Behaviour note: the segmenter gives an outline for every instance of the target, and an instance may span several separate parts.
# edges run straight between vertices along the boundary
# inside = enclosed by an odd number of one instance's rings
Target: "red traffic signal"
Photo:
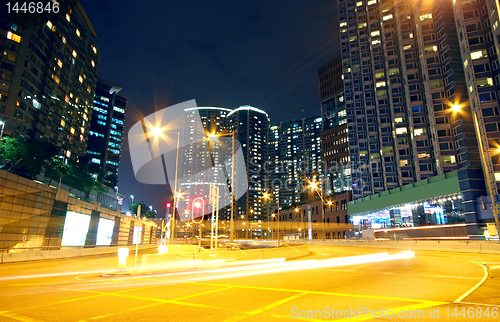
[[[197,198],[193,200],[192,205],[192,220],[197,223],[200,223],[202,220],[203,222],[204,212],[204,200],[201,198]]]
[[[171,202],[167,202],[166,204],[166,208],[171,208],[172,205]]]

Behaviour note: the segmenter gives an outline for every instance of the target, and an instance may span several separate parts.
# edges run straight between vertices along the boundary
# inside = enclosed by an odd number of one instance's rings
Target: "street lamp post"
[[[479,148],[482,161],[483,171],[484,175],[486,178],[489,193],[491,198],[493,214],[494,219],[497,232],[497,236],[499,236],[500,230],[500,224],[497,211],[497,207],[495,202],[491,179],[489,174],[488,167],[486,161],[486,157],[482,137],[480,130],[476,111],[472,106],[471,108],[472,114],[478,141],[479,143]],[[461,109],[461,105],[452,105],[452,111],[457,112]]]
[[[235,154],[235,133],[234,131],[226,133],[220,134],[215,135],[215,134],[208,135],[207,137],[210,141],[218,137],[228,136],[231,135],[232,137],[232,152],[231,161],[232,165],[231,174],[231,204],[230,227],[230,243],[232,244],[234,240],[234,196],[235,184],[234,180]]]
[[[323,239],[325,239],[325,227],[324,208],[324,202],[322,190],[320,187],[319,189],[316,181],[314,181],[310,183],[310,187],[317,193],[321,200],[322,204],[321,205],[322,215]]]

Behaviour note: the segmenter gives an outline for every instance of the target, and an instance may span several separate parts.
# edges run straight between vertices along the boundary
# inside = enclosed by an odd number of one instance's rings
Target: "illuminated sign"
[[[61,246],[84,246],[88,231],[91,217],[88,215],[68,211],[66,215]]]
[[[133,239],[133,244],[137,244],[137,242],[138,240],[140,245],[142,230],[142,226],[134,226]]]
[[[97,234],[96,245],[100,246],[101,245],[107,246],[111,245],[115,221],[107,219],[101,218],[99,220]]]

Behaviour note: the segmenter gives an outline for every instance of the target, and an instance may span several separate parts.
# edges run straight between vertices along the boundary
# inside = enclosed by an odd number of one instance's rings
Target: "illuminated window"
[[[403,123],[404,121],[404,119],[402,117],[398,117],[394,119],[395,121],[395,123]]]
[[[350,40],[351,42],[356,40],[358,38],[356,36],[352,36],[351,38],[350,36]]]
[[[495,181],[498,181],[496,182],[500,181],[500,172],[496,172],[494,173],[495,179]]]
[[[362,23],[358,25],[358,29],[359,28],[367,27],[367,23],[365,22],[366,23]]]
[[[76,50],[75,52],[74,49],[72,52],[72,56],[76,58],[77,56]]]
[[[385,21],[389,20],[393,18],[393,16],[394,15],[390,14],[388,15],[387,15],[383,17],[383,21]]]
[[[424,48],[425,52],[437,52],[438,49],[437,46],[428,46]]]
[[[76,28],[76,33],[79,38],[81,35],[79,30],[77,29]]]
[[[426,134],[426,130],[422,128],[420,129],[415,129],[414,131],[414,135],[417,136],[425,135]]]
[[[385,73],[384,72],[380,72],[375,74],[375,78],[381,78],[385,77]]]
[[[402,127],[400,128],[396,128],[396,134],[399,135],[403,134],[407,134],[407,129],[406,127]]]
[[[71,134],[74,134],[75,133],[75,129],[72,127],[70,130]]]
[[[94,163],[100,164],[101,162],[101,160],[96,158],[92,158],[91,162]]]
[[[64,127],[66,123],[65,120],[62,119],[60,124],[62,124],[60,125]]]
[[[404,50],[408,50],[412,48],[412,46],[410,43],[409,45],[405,45],[403,48]]]
[[[374,31],[372,31],[371,34],[372,37],[376,36],[380,36],[380,31],[378,30]]]
[[[61,69],[63,65],[63,64],[61,60],[59,59],[58,59],[57,64]]]
[[[95,63],[92,59],[91,63],[92,67],[95,67]]]
[[[55,76],[57,75],[52,74],[51,78],[52,78],[58,85],[60,81],[59,77]]]
[[[386,82],[384,81],[380,82],[377,82],[376,85],[377,88],[380,87],[386,86]]]
[[[476,83],[478,87],[491,86],[493,86],[493,82],[492,78],[481,78],[476,80]]]
[[[387,95],[387,94],[386,90],[377,90],[376,93],[377,96],[380,96]]]
[[[443,156],[442,155],[441,160],[443,164],[446,163],[456,163],[456,159],[455,156],[451,155],[445,155],[447,156]]]
[[[83,83],[83,78],[84,77],[80,76],[79,76],[78,80],[79,78],[80,83]]]
[[[363,5],[363,2],[362,1],[358,1],[356,4],[357,8],[358,7]]]
[[[55,27],[51,22],[52,21],[47,21],[46,25],[51,31],[55,31],[56,28]]]
[[[71,19],[70,18],[69,14],[66,14],[66,19],[69,23]]]
[[[71,154],[71,151],[67,150],[69,151],[66,151],[66,157],[70,158]]]
[[[471,59],[473,60],[482,58],[487,57],[487,51],[485,50],[478,50],[480,51],[471,52]]]
[[[372,41],[371,44],[373,45],[380,44],[381,43],[380,39],[376,39]]]
[[[96,47],[92,45],[91,47],[94,53],[96,54],[97,52],[97,48]]]
[[[340,22],[340,27],[342,27],[347,26],[347,22],[342,22],[341,24]]]
[[[377,0],[371,0],[367,2],[368,7],[370,5],[372,5],[377,3]]]
[[[392,75],[399,74],[400,70],[399,72],[399,68],[396,67],[396,68],[389,69],[389,75]]]
[[[18,43],[22,42],[21,41],[21,37],[9,31],[8,33],[7,31],[7,38]]]
[[[428,19],[432,19],[432,14],[425,14],[420,16],[420,21],[422,21]]]
[[[417,157],[419,158],[417,159],[425,159],[430,158],[430,154],[425,152],[421,153],[418,153]]]

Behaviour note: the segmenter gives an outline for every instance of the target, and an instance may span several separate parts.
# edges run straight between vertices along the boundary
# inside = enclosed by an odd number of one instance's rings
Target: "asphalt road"
[[[100,271],[116,271],[117,257],[113,255],[7,264],[0,265],[0,321],[180,321],[327,321],[331,320],[354,321],[370,320],[382,316],[377,320],[398,321],[428,321],[432,320],[467,321],[473,320],[488,321],[500,321],[500,257],[493,255],[478,255],[440,252],[416,251],[414,257],[390,260],[377,255],[348,262],[343,259],[334,262],[333,258],[357,256],[384,252],[400,254],[400,250],[367,249],[355,247],[309,246],[313,253],[308,257],[286,262],[280,261],[219,263],[216,268],[145,275],[101,277]]]

